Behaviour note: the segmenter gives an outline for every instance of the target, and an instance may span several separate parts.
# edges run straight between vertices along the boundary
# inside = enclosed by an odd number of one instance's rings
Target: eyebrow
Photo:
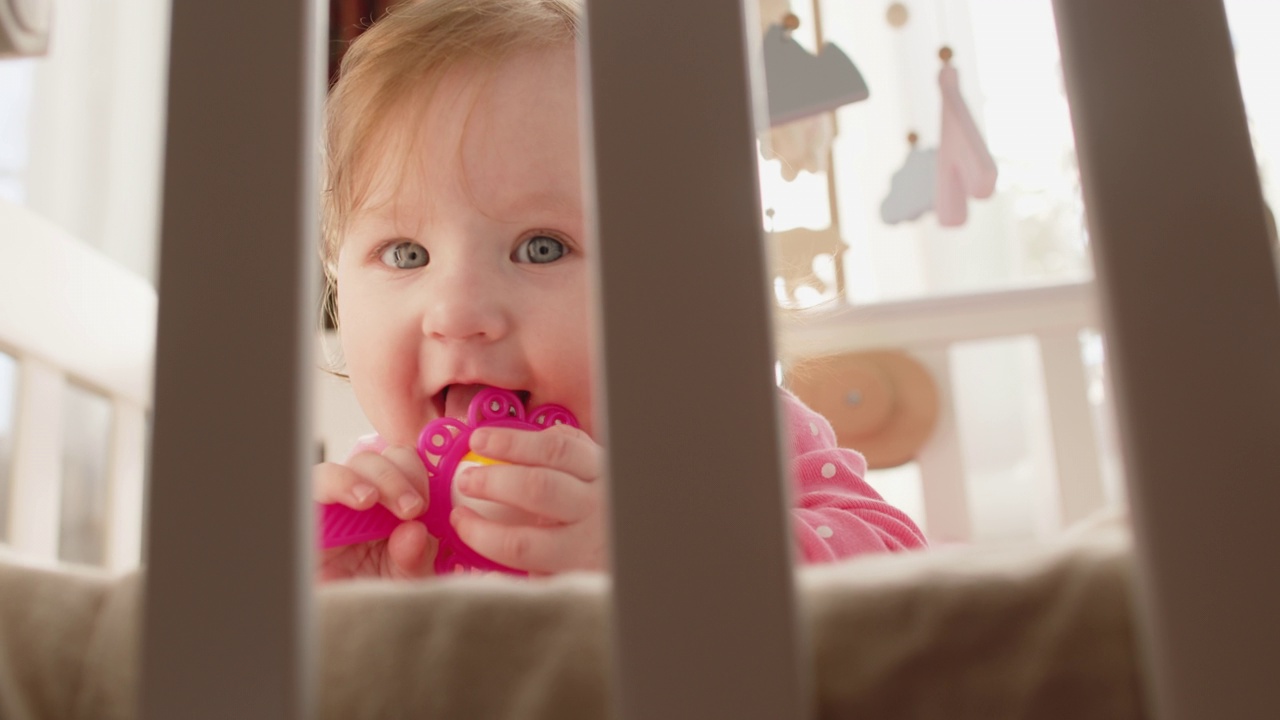
[[[493,209],[493,217],[500,220],[510,218],[509,222],[520,222],[524,217],[534,213],[547,212],[557,215],[581,215],[584,210],[584,202],[581,197],[561,192],[540,190],[518,196],[512,201]],[[349,228],[357,224],[372,224],[382,233],[400,231],[402,224],[397,216],[394,202],[380,202],[371,207],[367,206],[354,209],[349,217]],[[421,221],[426,223],[429,219],[424,216]]]
[[[549,211],[557,213],[577,213],[583,210],[583,201],[581,197],[558,192],[539,191],[523,195],[499,208],[503,215],[513,215],[517,216],[539,211]]]

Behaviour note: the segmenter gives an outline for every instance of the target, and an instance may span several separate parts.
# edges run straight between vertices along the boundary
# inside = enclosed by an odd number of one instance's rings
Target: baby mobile
[[[781,159],[785,180],[794,180],[800,171],[820,172],[825,170],[835,129],[832,111],[841,106],[866,100],[870,93],[863,76],[847,55],[832,43],[823,43],[816,55],[810,53],[795,40],[793,33],[801,25],[798,17],[791,12],[788,0],[760,0],[760,9],[764,37],[762,45],[766,79],[770,132],[763,138],[762,149],[767,159]],[[815,8],[815,26],[820,22]]]
[[[870,93],[865,79],[849,57],[834,44],[822,41],[821,16],[817,3],[813,4],[812,27],[818,47],[816,54],[808,52],[793,36],[801,24],[787,0],[760,0],[763,41],[762,45],[769,114],[769,128],[761,136],[761,153],[766,160],[778,159],[784,181],[794,181],[802,171],[821,174],[831,166],[831,149],[836,130],[834,109],[868,99]],[[843,273],[839,271],[846,246],[839,234],[834,187],[830,173],[826,172],[831,220],[829,227],[820,231],[799,227],[775,233],[773,207],[766,210],[769,247],[781,294],[777,300],[784,305],[804,306],[811,303],[815,292],[819,297],[836,298],[844,295]],[[824,271],[815,266],[829,257],[831,269]]]
[[[986,199],[994,193],[998,173],[995,161],[960,91],[958,71],[951,64],[954,54],[951,48],[944,45],[938,55],[943,64],[938,77],[941,95],[941,119],[938,146],[934,148],[919,148],[919,135],[913,131],[907,135],[910,149],[902,167],[893,176],[888,195],[881,204],[880,215],[886,225],[919,219],[932,209],[942,227],[959,227],[967,221],[969,198]],[[896,2],[890,6],[887,15],[890,24],[901,29],[907,22],[909,14],[904,4]],[[940,19],[945,22],[945,12],[940,0],[938,10]]]
[[[764,39],[763,46],[771,128],[762,138],[762,151],[765,159],[779,159],[784,180],[793,181],[801,171],[825,172],[831,164],[831,150],[836,130],[833,109],[865,100],[871,95],[864,77],[846,54],[832,43],[822,43],[817,2],[814,6],[815,31],[821,46],[816,54],[809,53],[791,35],[800,25],[787,0],[760,0]],[[994,193],[998,171],[996,164],[961,92],[958,71],[952,64],[954,51],[945,44],[937,54],[943,64],[937,76],[942,107],[937,145],[925,148],[914,130],[907,135],[911,147],[901,167],[891,179],[889,192],[880,206],[880,217],[887,225],[917,220],[932,210],[943,227],[959,227],[967,221],[969,199],[987,199]],[[905,28],[911,15],[905,2],[891,2],[885,15],[891,27]],[[944,0],[937,0],[942,37],[946,37]]]

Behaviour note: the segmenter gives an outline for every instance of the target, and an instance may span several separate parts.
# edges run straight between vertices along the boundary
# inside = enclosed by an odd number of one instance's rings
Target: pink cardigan
[[[925,537],[916,524],[901,511],[884,501],[876,491],[865,482],[866,462],[860,453],[837,446],[834,432],[828,421],[787,391],[782,391],[780,399],[785,413],[790,440],[790,473],[793,483],[795,531],[803,562],[811,563],[832,561],[863,553],[906,550],[926,547]]]

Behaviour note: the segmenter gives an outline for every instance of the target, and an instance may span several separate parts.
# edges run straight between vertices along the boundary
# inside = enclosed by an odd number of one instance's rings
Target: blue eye
[[[380,260],[386,265],[400,269],[412,269],[427,265],[429,261],[429,255],[426,249],[416,243],[406,241],[397,243],[386,248],[380,256]]]
[[[554,262],[568,253],[568,249],[563,242],[552,237],[544,235],[538,235],[529,238],[518,246],[515,253],[515,259],[519,262],[538,264],[544,264]]]

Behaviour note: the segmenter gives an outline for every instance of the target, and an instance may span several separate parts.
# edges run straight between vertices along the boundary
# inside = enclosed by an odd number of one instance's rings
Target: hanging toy
[[[926,213],[934,209],[935,203],[937,164],[937,149],[922,149],[918,147],[918,135],[913,131],[908,137],[910,150],[902,167],[893,175],[889,193],[880,206],[881,220],[890,225],[919,219]]]
[[[771,25],[765,33],[763,47],[770,125],[774,127],[833,110],[844,105],[864,100],[869,97],[869,90],[862,75],[847,55],[832,43],[824,43],[816,56],[808,52],[790,35],[799,25],[799,18],[789,13],[780,24]]]
[[[832,113],[821,113],[771,129],[761,140],[761,154],[765,160],[779,160],[782,178],[788,182],[795,181],[802,171],[817,174],[828,171],[829,156],[836,132],[835,118]]]
[[[910,19],[910,13],[907,7],[901,2],[893,2],[886,8],[886,19],[889,25],[896,29],[900,29],[907,25]]]
[[[939,74],[942,104],[941,134],[937,154],[935,209],[940,226],[955,227],[963,225],[967,219],[968,198],[985,199],[994,193],[998,173],[996,164],[960,92],[958,74],[950,62],[953,56],[950,48],[944,46],[938,54],[944,65]]]
[[[454,477],[459,470],[475,465],[494,465],[497,461],[476,454],[469,449],[469,438],[476,428],[485,426],[537,430],[561,424],[580,426],[571,412],[558,405],[542,405],[528,412],[516,392],[488,387],[479,391],[470,402],[466,421],[450,417],[442,417],[427,424],[418,437],[417,452],[427,470],[429,487],[429,506],[421,518],[430,534],[440,540],[434,567],[437,574],[476,571],[494,571],[520,575],[524,573],[491,561],[466,545],[457,534],[449,520],[453,506],[460,504],[471,506],[485,502],[461,498],[454,490]],[[384,539],[403,522],[384,506],[378,505],[365,510],[357,510],[338,504],[320,505],[321,546],[325,549]],[[485,507],[472,507],[482,515],[491,516],[493,509]]]
[[[813,113],[788,122],[784,119],[796,113],[780,109],[775,113],[774,102],[789,103],[785,88],[794,83],[787,75],[791,66],[796,73],[810,72],[804,66],[820,62],[796,43],[791,35],[800,25],[800,19],[792,13],[781,11],[788,6],[785,0],[761,0],[761,16],[782,17],[780,37],[775,23],[766,26],[765,56],[767,81],[770,89],[771,115],[771,129],[761,137],[761,153],[766,160],[779,160],[782,178],[791,183],[804,171],[815,174],[826,172],[829,168],[831,149],[837,131],[834,113],[822,110],[828,106],[832,109],[845,102],[856,102],[869,96],[866,85],[856,67],[834,45],[824,44],[824,51],[834,58],[838,55],[848,62],[849,81],[843,90],[833,84],[830,101],[811,103]],[[787,57],[794,58],[794,63],[787,62]]]

